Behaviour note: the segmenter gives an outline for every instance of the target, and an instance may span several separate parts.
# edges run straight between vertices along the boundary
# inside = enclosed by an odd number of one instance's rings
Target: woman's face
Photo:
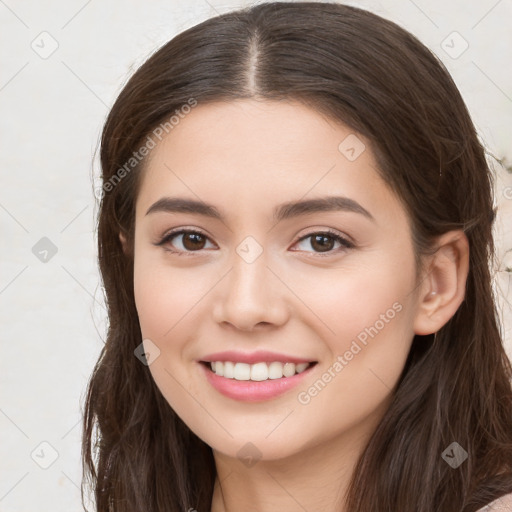
[[[243,100],[196,106],[152,149],[136,205],[134,280],[136,304],[151,374],[166,400],[188,426],[220,455],[277,460],[326,443],[360,438],[372,430],[384,412],[404,365],[414,333],[418,304],[415,261],[408,218],[400,203],[376,172],[376,163],[368,143],[342,124],[336,124],[299,103]],[[217,367],[215,376],[204,361],[228,361]],[[291,378],[306,365],[291,366],[292,361],[315,363]]]

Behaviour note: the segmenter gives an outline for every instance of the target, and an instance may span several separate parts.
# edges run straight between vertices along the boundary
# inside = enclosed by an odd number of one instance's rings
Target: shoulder
[[[476,512],[512,512],[512,493],[505,495],[492,502],[486,506],[480,509]]]

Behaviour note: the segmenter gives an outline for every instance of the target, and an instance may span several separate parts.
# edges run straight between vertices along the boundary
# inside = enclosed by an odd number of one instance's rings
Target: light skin
[[[352,162],[338,146],[353,130],[324,117],[301,103],[242,100],[197,106],[150,152],[137,199],[134,245],[134,287],[142,337],[158,347],[160,354],[148,367],[164,397],[193,432],[212,447],[218,474],[210,512],[344,511],[343,498],[357,458],[385,412],[403,368],[414,335],[434,333],[452,317],[463,299],[468,267],[468,241],[461,231],[448,232],[438,239],[436,254],[424,258],[424,267],[418,280],[408,217],[400,201],[379,176],[369,142],[356,134],[367,148]],[[319,362],[303,383],[281,396],[261,402],[244,402],[225,397],[209,384],[198,361],[211,352],[270,350]],[[352,341],[398,302],[400,309],[363,347],[308,404],[299,403],[298,394],[307,391],[351,346]],[[312,199],[340,195],[353,201],[351,209],[312,212],[274,222],[273,210],[285,202]],[[163,197],[179,197],[211,204],[223,214],[223,220],[192,213],[148,209]],[[264,252],[249,264],[235,249],[250,235]],[[174,227],[200,231],[204,236],[177,235],[158,246],[161,239]],[[249,466],[236,454],[250,442],[258,463]],[[331,230],[350,242],[348,248],[328,234],[323,244],[315,242],[315,235]],[[357,202],[370,216],[353,207]]]

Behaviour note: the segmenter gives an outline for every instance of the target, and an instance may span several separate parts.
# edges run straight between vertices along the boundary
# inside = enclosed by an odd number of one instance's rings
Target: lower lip
[[[317,364],[310,365],[306,370],[291,377],[285,377],[278,379],[270,379],[263,381],[240,381],[220,376],[213,372],[204,363],[200,363],[208,381],[217,391],[230,398],[237,400],[250,402],[265,401],[279,396],[283,394],[299,384],[307,376]]]

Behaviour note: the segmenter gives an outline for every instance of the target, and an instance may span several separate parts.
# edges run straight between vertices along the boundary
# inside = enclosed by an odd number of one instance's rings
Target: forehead
[[[330,120],[301,103],[289,101],[259,101],[251,99],[198,105],[180,119],[150,153],[143,174],[137,205],[138,216],[164,195],[183,196],[217,204],[228,217],[232,209],[237,214],[265,208],[291,200],[329,195],[344,196],[366,204],[387,201],[389,206],[401,207],[376,170],[376,164],[368,142],[344,124]]]
[[[336,123],[301,103],[289,100],[276,101],[246,99],[227,102],[219,102],[200,104],[192,109],[167,130],[167,134],[151,156],[161,156],[162,153],[181,149],[180,153],[194,150],[189,156],[203,159],[213,157],[217,160],[225,158],[231,161],[236,159],[247,160],[257,157],[268,163],[275,162],[275,167],[281,162],[293,161],[305,156],[314,157],[323,152],[324,157],[338,155],[340,138],[345,132],[350,135],[353,131],[341,123]]]

